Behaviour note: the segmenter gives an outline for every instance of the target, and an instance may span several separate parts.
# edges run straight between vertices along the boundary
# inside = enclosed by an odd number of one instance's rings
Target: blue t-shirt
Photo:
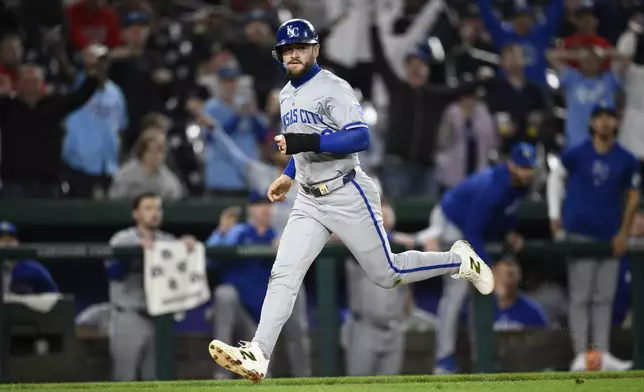
[[[75,169],[93,175],[114,175],[118,169],[118,158],[120,145],[119,138],[120,131],[127,128],[128,122],[125,98],[120,88],[113,81],[107,81],[104,86],[96,91],[87,103],[69,115],[65,121],[66,134],[63,142],[62,157],[66,164]],[[78,79],[77,86],[81,84],[85,78],[82,74]]]
[[[584,235],[599,240],[610,240],[618,231],[621,225],[624,207],[626,192],[631,189],[639,189],[640,176],[638,162],[634,155],[617,143],[605,154],[597,153],[592,142],[589,140],[562,153],[561,161],[568,173],[565,198],[563,203],[562,214],[563,227],[567,233]]]
[[[498,307],[498,302],[495,302],[495,316],[494,331],[513,330],[521,330],[527,328],[545,328],[548,324],[548,320],[545,312],[541,305],[524,294],[519,294],[515,303],[509,308],[502,310]]]
[[[516,213],[527,193],[527,187],[517,187],[512,184],[509,170],[507,164],[500,164],[470,176],[463,182],[447,191],[441,202],[441,207],[446,218],[462,231],[465,238],[473,247],[482,259],[488,263],[492,261],[485,252],[485,238],[505,233],[516,228]]]
[[[491,36],[495,46],[499,51],[510,42],[520,45],[524,53],[525,65],[525,75],[531,81],[545,87],[546,83],[546,71],[548,64],[544,53],[552,45],[552,41],[559,28],[561,22],[565,13],[564,6],[564,0],[552,0],[545,13],[545,20],[541,23],[537,23],[528,34],[522,35],[518,34],[510,24],[505,23],[497,18],[494,12],[494,6],[491,0],[477,0],[480,17]]]
[[[565,131],[567,139],[566,146],[573,147],[580,144],[589,139],[589,125],[593,109],[600,103],[604,103],[609,106],[613,107],[616,94],[622,86],[621,80],[612,72],[605,72],[596,78],[588,78],[584,76],[578,71],[569,67],[565,67],[561,74],[561,85],[565,93],[567,113],[565,125]]]
[[[207,100],[204,106],[204,111],[220,125],[219,131],[224,131],[249,159],[256,160],[260,158],[260,144],[266,137],[268,130],[268,121],[262,116],[240,115],[230,106],[217,98]],[[205,181],[207,189],[230,190],[245,190],[247,186],[245,178],[237,169],[235,162],[229,158],[226,145],[210,135],[206,138],[204,151],[205,157]]]
[[[222,283],[232,284],[236,289],[242,304],[255,320],[259,321],[264,298],[266,293],[272,267],[271,263],[260,259],[241,259],[237,260],[212,260],[210,265],[218,269]],[[223,235],[215,231],[205,243],[209,246],[268,245],[272,244],[277,235],[271,227],[263,234],[258,233],[256,229],[248,223],[240,223]]]

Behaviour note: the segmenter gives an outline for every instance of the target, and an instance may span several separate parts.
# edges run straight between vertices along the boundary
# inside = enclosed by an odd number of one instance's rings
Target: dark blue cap
[[[0,235],[2,235],[9,234],[13,236],[17,235],[17,229],[15,225],[14,224],[7,221],[3,221],[1,222],[0,223]]]
[[[537,161],[537,155],[536,150],[534,146],[530,144],[525,142],[521,142],[514,146],[511,152],[511,161],[517,165],[521,167],[528,168],[535,168]]]
[[[266,195],[262,193],[252,190],[249,194],[249,204],[251,204],[270,203],[270,201]]]
[[[606,114],[610,115],[614,117],[617,117],[617,112],[614,106],[611,105],[605,102],[601,102],[594,106],[592,111],[591,118],[594,118],[602,114]]]
[[[406,60],[408,61],[412,58],[418,58],[424,62],[428,62],[431,58],[431,50],[428,44],[422,44],[417,46],[412,50],[408,52],[406,56]]]
[[[235,66],[224,66],[219,69],[217,73],[218,76],[223,79],[233,79],[238,77],[242,75],[242,72],[240,68]]]
[[[121,22],[121,26],[125,28],[134,25],[149,25],[149,19],[146,13],[138,11],[134,11],[129,13],[123,18]]]
[[[265,11],[259,10],[255,10],[246,14],[244,20],[244,24],[249,23],[253,21],[263,21],[267,22],[268,20],[268,15]]]

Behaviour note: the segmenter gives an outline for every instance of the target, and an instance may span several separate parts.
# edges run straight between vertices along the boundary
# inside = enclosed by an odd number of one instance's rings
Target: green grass
[[[150,391],[165,392],[190,392],[213,391],[240,392],[293,392],[297,391],[314,392],[418,392],[437,391],[480,392],[484,391],[501,392],[632,392],[644,391],[644,371],[615,373],[538,373],[440,376],[404,376],[388,377],[280,379],[270,379],[257,386],[245,380],[223,381],[192,381],[121,383],[112,382],[96,383],[7,384],[2,386],[2,391],[37,391],[56,392],[90,390],[95,391],[106,390],[110,392]]]

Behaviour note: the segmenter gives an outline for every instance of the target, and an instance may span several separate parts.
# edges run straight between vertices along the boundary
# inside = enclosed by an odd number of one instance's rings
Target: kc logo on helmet
[[[288,27],[287,25],[287,34],[288,38],[298,37],[299,35],[299,29],[298,27],[294,27],[289,25]]]

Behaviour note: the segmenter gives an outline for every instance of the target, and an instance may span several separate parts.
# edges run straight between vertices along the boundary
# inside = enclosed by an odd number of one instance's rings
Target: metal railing
[[[315,263],[316,274],[318,330],[316,339],[319,367],[316,373],[321,376],[336,376],[341,374],[340,363],[338,302],[338,266],[350,253],[343,245],[328,245],[322,251]],[[90,262],[99,262],[106,258],[139,258],[144,255],[141,247],[123,247],[113,248],[105,244],[33,244],[10,248],[0,248],[0,260],[29,258],[44,261],[86,260]],[[632,272],[633,346],[635,369],[644,369],[644,245],[633,245],[629,250]],[[494,337],[492,329],[494,317],[492,296],[475,295],[474,316],[476,344],[475,362],[477,372],[494,372]],[[540,241],[528,241],[519,256],[538,257],[544,263],[560,262],[567,257],[605,257],[610,255],[611,250],[608,244]],[[174,359],[173,315],[155,317],[157,350],[157,373],[160,380],[176,379]],[[276,250],[269,246],[242,246],[238,247],[207,247],[207,256],[221,259],[274,258]],[[504,249],[500,246],[489,245],[487,249],[493,259],[501,255]],[[0,369],[5,369],[6,347],[0,346]],[[6,330],[3,320],[3,302],[0,300],[0,325]],[[395,246],[391,249],[396,252],[405,250]],[[0,278],[0,292],[2,282]]]

